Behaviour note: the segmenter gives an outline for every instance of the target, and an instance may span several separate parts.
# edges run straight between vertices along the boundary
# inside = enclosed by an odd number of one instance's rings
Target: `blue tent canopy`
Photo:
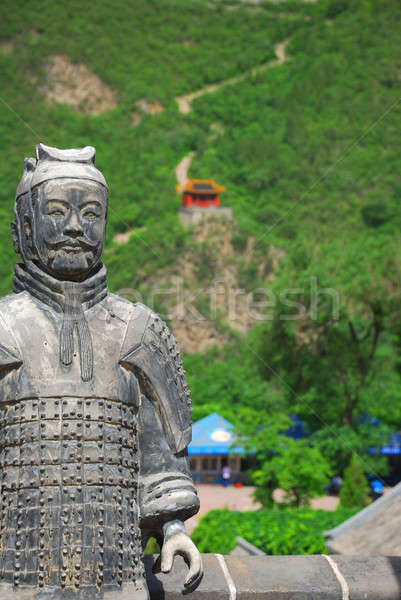
[[[188,448],[188,455],[209,455],[213,454],[226,455],[234,453],[242,453],[243,449],[239,446],[232,448],[233,441],[235,441],[233,431],[233,425],[216,413],[213,413],[193,424],[192,431],[192,441]]]

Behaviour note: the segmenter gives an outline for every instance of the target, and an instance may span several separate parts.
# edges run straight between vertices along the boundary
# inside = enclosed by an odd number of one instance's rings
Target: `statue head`
[[[15,205],[15,220],[12,224],[12,232],[15,250],[21,255],[24,261],[33,261],[40,268],[56,278],[64,280],[82,280],[94,271],[100,262],[103,251],[107,216],[107,187],[104,177],[94,165],[95,149],[89,146],[81,149],[60,150],[40,144],[36,148],[36,158],[25,158],[23,175],[17,189]]]

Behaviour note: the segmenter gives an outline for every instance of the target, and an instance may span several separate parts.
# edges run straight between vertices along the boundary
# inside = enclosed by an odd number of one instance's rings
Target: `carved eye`
[[[55,199],[51,200],[49,200],[46,207],[46,214],[53,217],[59,218],[63,218],[67,213],[67,207],[66,207],[59,201]]]
[[[49,210],[47,214],[54,217],[61,218],[65,216],[65,214],[62,210],[58,209]]]
[[[82,217],[88,220],[94,220],[98,218],[99,216],[96,212],[89,210],[85,211],[84,210]]]

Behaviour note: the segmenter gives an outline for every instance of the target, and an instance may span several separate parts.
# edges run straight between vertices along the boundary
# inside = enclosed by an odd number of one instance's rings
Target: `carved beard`
[[[57,278],[73,278],[86,276],[100,260],[102,252],[102,241],[94,244],[84,240],[84,235],[78,240],[73,239],[67,240],[62,236],[60,242],[51,241],[47,240],[45,236],[38,239],[31,239],[36,236],[30,235],[27,240],[28,254],[28,258],[37,264],[38,266]]]
[[[95,262],[96,250],[86,250],[79,248],[75,251],[68,251],[61,248],[56,249],[49,247],[46,261],[42,260],[48,268],[57,273],[70,271],[73,272],[80,272],[89,271]]]

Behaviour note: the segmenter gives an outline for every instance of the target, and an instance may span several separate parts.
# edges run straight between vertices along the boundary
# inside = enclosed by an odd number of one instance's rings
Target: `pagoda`
[[[185,184],[178,184],[175,189],[182,194],[182,207],[197,207],[201,208],[216,207],[216,208],[220,206],[220,199],[219,195],[225,191],[225,187],[216,185],[213,179],[202,180],[198,179],[188,179]]]

